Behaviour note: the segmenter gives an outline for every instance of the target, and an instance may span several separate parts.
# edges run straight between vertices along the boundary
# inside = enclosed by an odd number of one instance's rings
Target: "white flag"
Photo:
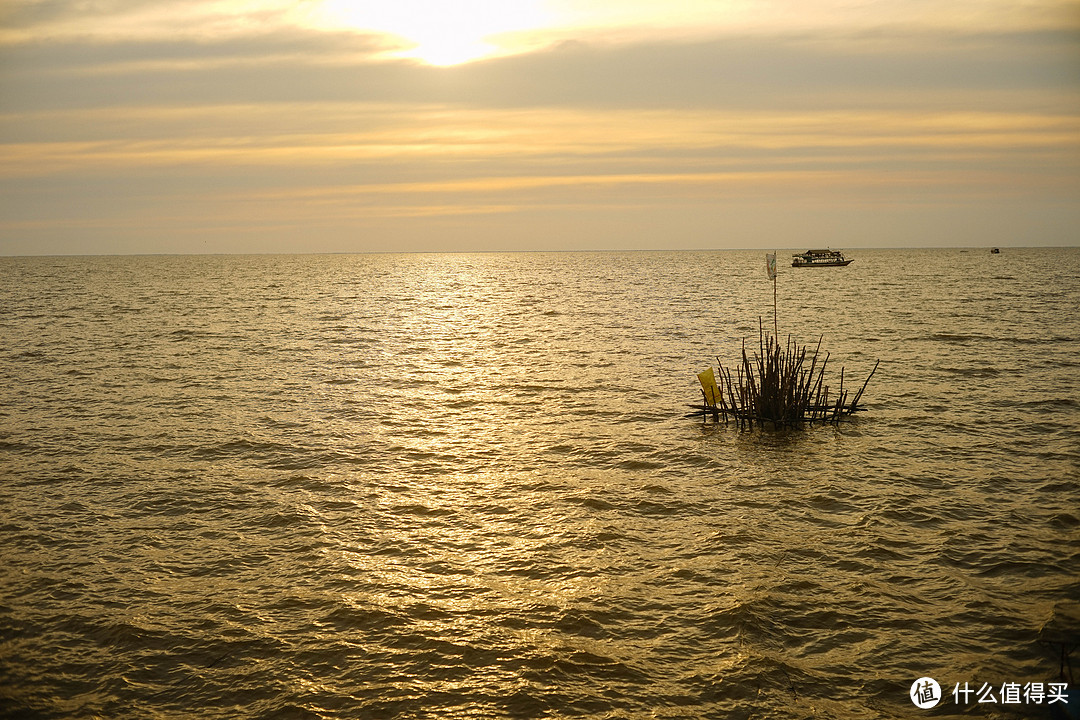
[[[776,253],[769,253],[766,255],[767,265],[767,271],[769,279],[774,281],[777,276],[776,259]]]

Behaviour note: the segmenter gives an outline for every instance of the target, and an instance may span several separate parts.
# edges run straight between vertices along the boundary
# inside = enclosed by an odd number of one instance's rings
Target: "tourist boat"
[[[824,250],[809,250],[803,253],[793,255],[792,267],[824,267],[845,266],[854,261],[845,258],[841,252],[826,249]]]

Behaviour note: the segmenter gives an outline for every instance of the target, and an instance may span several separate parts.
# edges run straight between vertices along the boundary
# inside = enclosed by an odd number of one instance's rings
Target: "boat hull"
[[[804,262],[792,261],[792,267],[802,268],[817,267],[841,267],[846,266],[853,262],[853,259],[846,259],[848,260],[837,261],[815,262]]]

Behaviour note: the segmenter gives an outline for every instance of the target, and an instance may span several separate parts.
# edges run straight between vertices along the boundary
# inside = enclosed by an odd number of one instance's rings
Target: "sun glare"
[[[324,0],[323,6],[328,22],[336,26],[387,33],[401,38],[409,47],[396,55],[400,57],[411,57],[433,65],[448,66],[513,51],[503,35],[544,26],[546,18],[539,0]]]

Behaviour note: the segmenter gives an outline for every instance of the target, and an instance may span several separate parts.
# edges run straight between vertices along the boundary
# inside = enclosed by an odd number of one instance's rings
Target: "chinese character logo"
[[[935,707],[940,701],[942,697],[940,686],[933,678],[927,677],[922,677],[915,681],[911,686],[909,694],[914,705],[921,709],[927,709]]]

